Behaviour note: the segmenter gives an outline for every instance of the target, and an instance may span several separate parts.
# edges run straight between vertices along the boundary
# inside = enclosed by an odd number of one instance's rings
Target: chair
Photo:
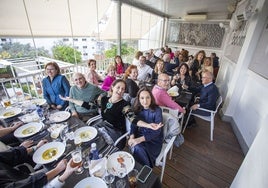
[[[206,121],[209,121],[210,123],[210,140],[213,141],[214,122],[214,117],[218,110],[218,109],[222,102],[222,96],[219,96],[216,102],[216,108],[213,112],[213,110],[210,110],[202,108],[198,108],[199,110],[207,112],[210,112],[210,116],[204,116],[197,114],[193,113],[195,112],[193,111],[191,109],[189,114],[183,130],[183,134],[188,124],[189,119],[191,115],[198,117]]]
[[[182,113],[179,114],[179,110],[175,109],[172,109],[168,107],[162,106],[159,107],[163,110],[161,111],[164,112],[171,114],[175,117],[177,118],[181,125],[183,125],[184,118],[184,114]]]
[[[161,113],[163,114],[164,132],[164,142],[163,142],[161,151],[156,160],[155,165],[158,166],[162,166],[161,173],[160,181],[162,182],[163,177],[166,163],[166,160],[168,152],[169,152],[169,159],[171,159],[172,155],[173,144],[177,136],[181,131],[181,126],[177,120],[177,117],[175,117],[171,114],[165,112]]]
[[[125,118],[126,124],[126,133],[125,133],[116,140],[113,145],[115,146],[124,138],[128,136],[130,132],[131,124],[129,120],[127,119],[129,118]],[[96,115],[98,116],[95,116],[89,119],[86,124],[89,125],[90,125],[94,122],[96,122],[102,119],[102,116],[100,115]]]

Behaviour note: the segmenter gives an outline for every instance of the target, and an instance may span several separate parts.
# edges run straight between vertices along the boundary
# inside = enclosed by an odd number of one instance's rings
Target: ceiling
[[[229,19],[231,14],[234,10],[237,0],[22,0],[0,0],[0,37],[49,37],[72,36],[92,36],[96,33],[96,29],[102,20],[112,3],[120,1],[123,3],[122,10],[122,28],[123,38],[130,36],[133,38],[141,38],[158,20],[150,15],[156,15],[172,19],[184,19],[186,14],[193,13],[199,13],[206,14],[206,20],[213,20],[213,21]],[[114,8],[109,24],[111,25],[108,30],[101,32],[102,38],[117,38],[117,29],[116,8]],[[131,9],[132,5],[139,9]],[[107,37],[107,34],[112,35]],[[143,12],[146,11],[151,13]],[[140,9],[145,11],[140,11]]]
[[[232,13],[235,9],[236,3],[239,0],[122,0],[122,2],[127,4],[136,6],[145,10],[151,11],[157,14],[171,18],[178,19],[183,19],[186,14],[193,13],[207,13],[207,19],[212,20],[221,20],[230,19]]]

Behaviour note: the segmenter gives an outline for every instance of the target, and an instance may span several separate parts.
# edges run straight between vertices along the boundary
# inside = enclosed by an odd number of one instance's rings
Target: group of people
[[[179,57],[181,53],[175,53],[173,58],[175,63],[168,62],[171,58],[170,54],[166,53],[160,58],[155,56],[151,50],[146,56],[138,52],[136,55],[132,65],[128,65],[123,62],[120,56],[115,56],[115,63],[108,67],[107,76],[104,80],[96,73],[96,61],[92,59],[88,61],[89,70],[87,74],[78,73],[74,73],[72,78],[74,84],[72,87],[65,76],[60,74],[60,69],[57,63],[51,61],[45,65],[45,71],[47,75],[42,81],[43,87],[43,95],[51,109],[58,110],[64,110],[68,107],[72,115],[84,121],[86,121],[100,113],[103,120],[98,126],[104,127],[114,142],[122,135],[126,132],[126,117],[131,123],[130,137],[120,141],[117,146],[122,149],[127,145],[130,147],[134,157],[139,163],[153,167],[156,159],[160,152],[163,140],[163,120],[161,106],[165,106],[173,109],[177,109],[180,113],[186,114],[187,110],[178,104],[166,93],[170,86],[177,86],[181,89],[186,89],[201,96],[198,103],[190,106],[197,113],[205,113],[197,110],[200,107],[214,111],[217,98],[219,94],[218,90],[213,82],[214,76],[212,70],[206,68],[208,59],[204,58],[204,52],[198,52],[190,68],[184,57]],[[75,169],[70,167],[66,160],[62,161],[51,171],[45,173],[41,172],[34,175],[22,175],[18,177],[13,169],[15,165],[21,163],[24,158],[46,142],[42,141],[33,148],[32,143],[24,144],[11,148],[7,148],[0,153],[0,159],[3,169],[12,172],[4,174],[5,180],[1,178],[3,174],[0,174],[0,184],[17,186],[21,184],[41,186],[45,185],[49,186],[48,182],[60,186],[64,181]],[[144,81],[149,82],[153,85],[152,89],[144,86]],[[10,135],[18,126],[17,125],[5,132]],[[197,80],[201,80],[202,85],[192,84]],[[65,169],[64,173],[56,178],[55,177]],[[115,79],[117,75],[120,79]]]

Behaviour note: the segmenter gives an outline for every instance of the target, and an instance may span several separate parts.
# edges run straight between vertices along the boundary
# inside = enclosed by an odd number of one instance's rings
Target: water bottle
[[[89,159],[91,160],[95,160],[99,159],[99,154],[98,150],[96,146],[96,143],[92,143],[91,146]]]

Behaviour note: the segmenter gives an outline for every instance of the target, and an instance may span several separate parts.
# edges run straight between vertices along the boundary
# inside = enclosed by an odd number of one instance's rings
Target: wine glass
[[[84,170],[82,166],[82,153],[81,149],[75,149],[71,154],[72,156],[72,160],[71,164],[70,164],[72,168],[79,166],[79,168],[74,172],[77,174],[81,174],[85,171]]]
[[[121,165],[120,167],[116,169],[117,173],[117,175],[120,179],[116,182],[116,187],[121,188],[127,187],[126,186],[126,180],[125,182],[124,178],[127,174],[127,170],[125,165]]]
[[[108,187],[110,188],[113,186],[111,184],[114,182],[115,178],[115,176],[111,173],[109,169],[108,168],[105,172],[104,177],[103,175],[103,180],[104,180],[107,185],[108,183]]]
[[[76,148],[81,148],[80,145],[81,147],[82,140],[79,135],[76,135],[74,139],[74,143],[76,146]]]
[[[83,156],[84,160],[83,165],[84,169],[88,169],[90,165],[89,153],[87,152],[83,152]]]

